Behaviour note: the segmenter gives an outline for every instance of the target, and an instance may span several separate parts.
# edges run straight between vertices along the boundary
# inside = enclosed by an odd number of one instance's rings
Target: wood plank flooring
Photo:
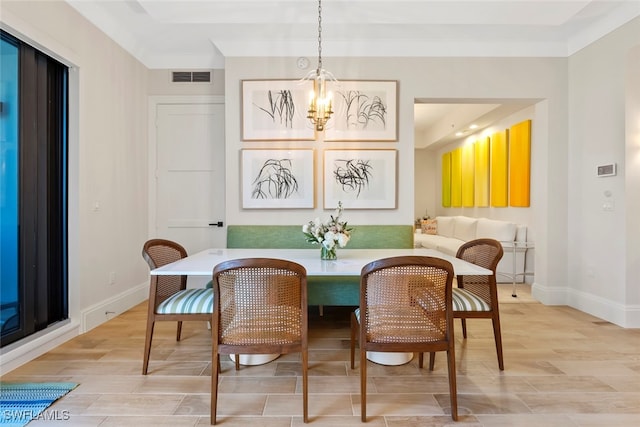
[[[531,300],[527,285],[518,285],[518,298],[511,298],[511,286],[502,284],[501,309],[505,362],[505,371],[498,370],[490,320],[468,320],[469,338],[463,341],[460,326],[456,321],[456,359],[460,421],[456,423],[450,419],[446,361],[443,353],[437,356],[435,370],[419,369],[416,359],[403,366],[368,365],[368,425],[372,427],[463,426],[582,426],[640,426],[640,330],[622,328],[565,306],[545,306]],[[182,342],[175,343],[175,323],[163,322],[157,325],[148,376],[140,375],[146,320],[146,307],[144,303],[5,375],[1,381],[74,381],[81,385],[48,409],[49,413],[65,414],[68,419],[56,421],[34,420],[28,426],[209,426],[210,376],[210,334],[204,322],[184,323]],[[218,412],[219,425],[228,427],[243,426],[275,427],[302,426],[301,385],[299,355],[287,355],[265,365],[244,367],[236,373],[230,360],[223,359]],[[359,369],[349,369],[349,335],[348,312],[345,308],[325,307],[323,318],[310,308],[309,426],[360,426]]]

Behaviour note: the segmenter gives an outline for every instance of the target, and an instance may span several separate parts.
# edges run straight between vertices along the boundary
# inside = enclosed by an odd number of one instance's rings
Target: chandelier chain
[[[319,0],[318,5],[318,70],[322,69],[322,55],[321,57],[322,49],[322,36],[321,38],[322,32],[322,9],[321,0]]]

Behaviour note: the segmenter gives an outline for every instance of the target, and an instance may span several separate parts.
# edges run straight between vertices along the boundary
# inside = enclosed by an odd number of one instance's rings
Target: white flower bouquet
[[[335,214],[330,216],[330,219],[323,223],[318,218],[303,225],[302,231],[308,242],[322,245],[321,257],[324,259],[336,259],[336,251],[337,247],[345,247],[350,239],[352,229],[347,227],[347,222],[340,219],[342,214],[343,208],[342,203],[339,201]]]

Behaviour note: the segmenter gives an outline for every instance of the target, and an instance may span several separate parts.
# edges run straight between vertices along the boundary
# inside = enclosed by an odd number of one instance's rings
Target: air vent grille
[[[171,76],[171,81],[175,83],[211,83],[211,71],[193,71],[195,72],[187,71],[173,71]]]
[[[211,80],[211,76],[210,72],[193,72],[192,75],[192,81],[195,82],[210,82]]]

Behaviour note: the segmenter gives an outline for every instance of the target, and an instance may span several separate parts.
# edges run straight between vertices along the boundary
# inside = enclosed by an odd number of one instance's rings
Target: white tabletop
[[[386,257],[413,255],[437,257],[448,261],[452,263],[455,275],[489,275],[493,273],[489,270],[484,268],[432,249],[421,248],[409,249],[341,249],[337,251],[338,259],[330,261],[320,259],[320,249],[209,249],[199,252],[181,260],[150,271],[152,275],[174,275],[211,276],[214,266],[221,262],[233,259],[259,257],[284,259],[298,263],[305,267],[309,276],[356,276],[360,275],[362,267],[372,261]]]

